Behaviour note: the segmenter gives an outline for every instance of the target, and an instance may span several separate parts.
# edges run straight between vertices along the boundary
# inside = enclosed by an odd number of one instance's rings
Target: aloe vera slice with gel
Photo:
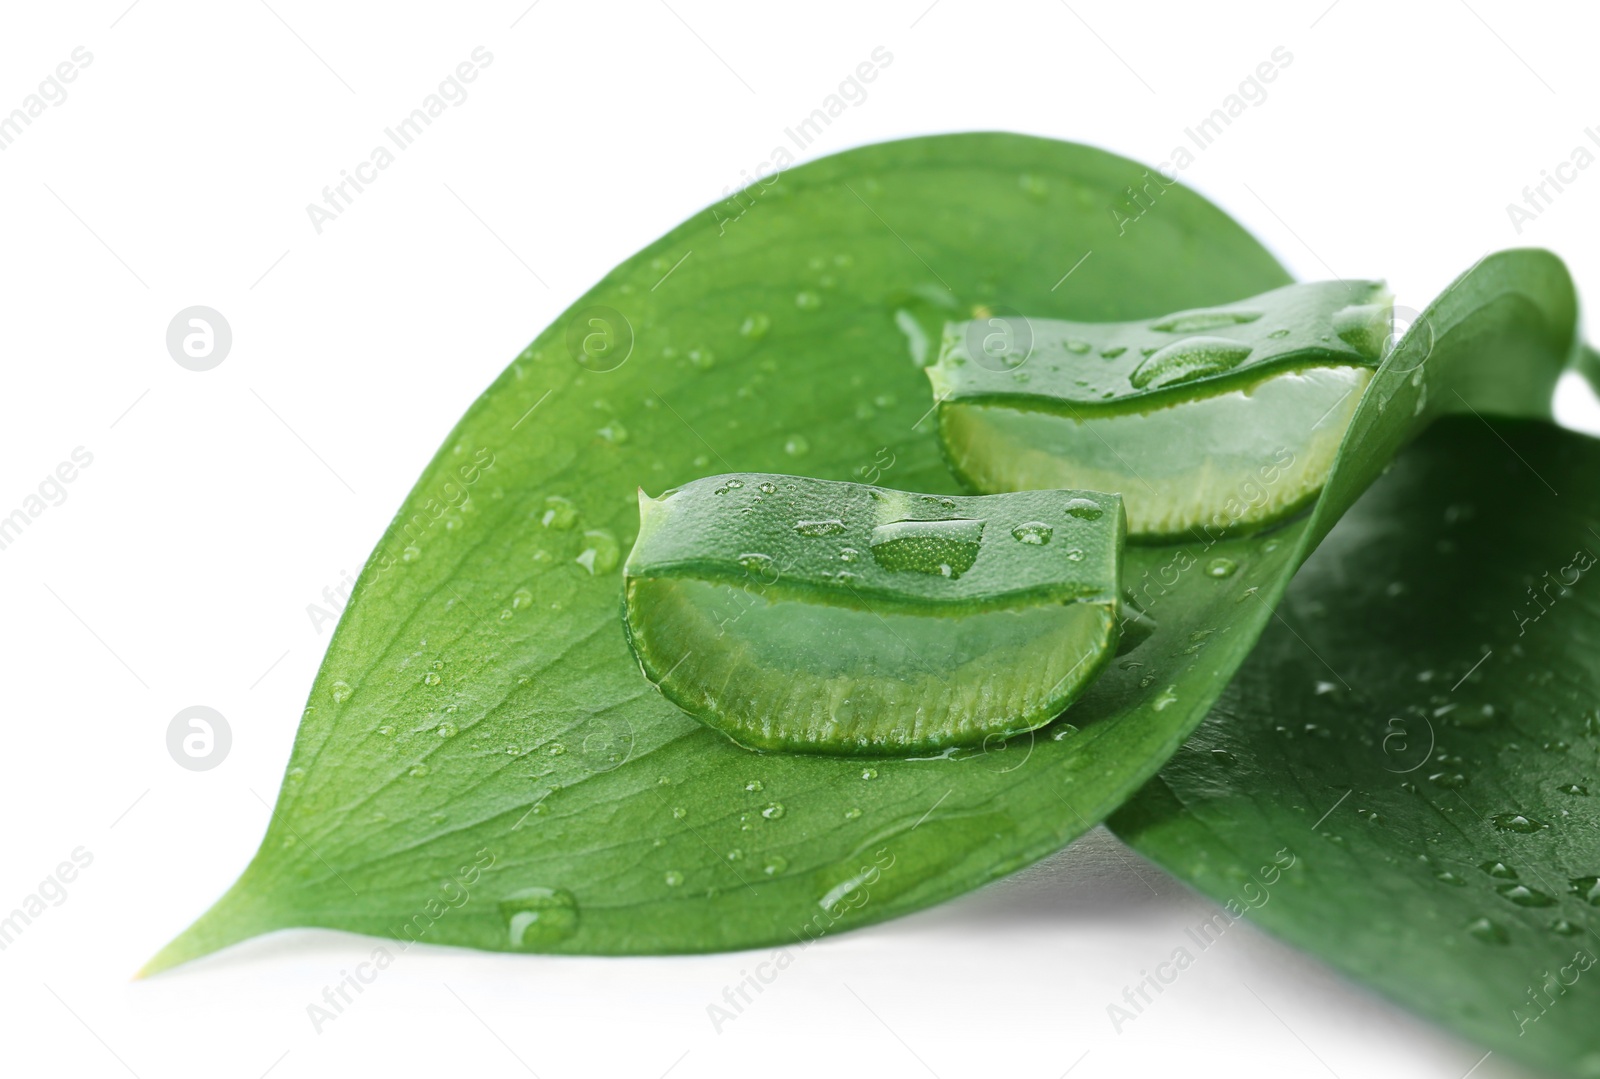
[[[940,751],[1035,729],[1056,717],[1097,675],[1116,650],[1121,631],[1120,568],[1125,525],[1121,500],[1115,495],[1057,490],[978,496],[919,495],[858,484],[767,474],[739,474],[700,479],[653,499],[640,492],[640,534],[624,568],[626,631],[645,674],[676,705],[747,747],[765,750],[879,754]]]
[[[940,440],[952,469],[968,488],[982,493],[1074,486],[1123,494],[1131,537],[1171,539],[1195,531],[1244,533],[1280,520],[1308,504],[1321,488],[1384,347],[1391,313],[1382,284],[1338,281],[1287,286],[1237,303],[1134,322],[1090,323],[1014,318],[948,324],[938,361],[928,370],[938,408]]]

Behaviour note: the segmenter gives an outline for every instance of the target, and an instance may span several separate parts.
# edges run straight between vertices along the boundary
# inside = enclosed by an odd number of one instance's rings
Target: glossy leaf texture
[[[1362,498],[1296,576],[1275,621],[1200,730],[1111,823],[1121,836],[1179,877],[1355,978],[1499,1052],[1574,1076],[1600,1076],[1600,885],[1600,442],[1543,423],[1494,421],[1463,414],[1437,425]],[[1281,876],[1255,874],[1286,849],[1295,861]]]
[[[963,892],[1055,850],[1119,805],[1179,745],[1250,644],[1248,628],[1186,673],[1114,668],[1061,726],[1009,745],[920,762],[750,754],[677,710],[645,683],[622,635],[619,560],[636,530],[636,487],[654,491],[729,470],[791,472],[957,494],[936,450],[925,373],[909,358],[950,319],[993,304],[1080,320],[1124,319],[1223,302],[1283,284],[1288,277],[1260,246],[1210,204],[1182,188],[1168,188],[1162,212],[1119,237],[1108,209],[1141,168],[1098,150],[1018,136],[976,133],[866,147],[799,168],[697,216],[620,265],[522,353],[453,430],[365,567],[314,687],[266,839],[240,880],[214,908],[150,963],[153,971],[274,928],[308,924],[480,947],[610,953],[700,951],[779,943],[891,917]],[[1182,651],[1197,628],[1221,623],[1248,586],[1273,580],[1285,557],[1237,554],[1243,570],[1228,582],[1192,575],[1147,650]],[[515,934],[508,922],[530,888],[547,890],[560,930]]]
[[[677,953],[790,943],[893,917],[966,891],[1054,851],[1120,805],[1187,738],[1248,653],[1302,555],[1436,410],[1467,405],[1541,415],[1570,349],[1573,304],[1565,272],[1551,256],[1522,252],[1485,260],[1435,308],[1426,349],[1416,331],[1373,380],[1336,471],[1314,513],[1264,535],[1178,547],[1130,548],[1124,573],[1158,628],[1051,726],[1012,742],[918,761],[751,754],[675,709],[644,681],[622,635],[619,560],[634,538],[638,486],[654,492],[706,475],[738,471],[794,473],[955,494],[932,435],[923,360],[943,321],[998,308],[1081,321],[1124,320],[1238,300],[1286,282],[1284,271],[1229,219],[1188,190],[1167,187],[1160,209],[1117,232],[1108,209],[1140,167],[1094,149],[1018,136],[975,133],[865,147],[802,167],[694,218],[619,266],[523,352],[451,432],[364,570],[315,684],[266,839],[238,884],[149,965],[154,971],[278,927],[311,925],[480,948],[589,953]]]

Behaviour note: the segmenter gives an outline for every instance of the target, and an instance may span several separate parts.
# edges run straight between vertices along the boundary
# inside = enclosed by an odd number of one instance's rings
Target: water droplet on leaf
[[[579,920],[579,909],[574,896],[566,890],[543,887],[533,887],[516,892],[499,902],[499,911],[507,926],[509,942],[512,948],[535,949],[552,945],[569,938],[576,930]]]
[[[1592,876],[1571,878],[1570,884],[1574,893],[1590,906],[1600,907],[1600,877]]]
[[[1509,942],[1509,936],[1504,928],[1498,924],[1485,917],[1481,917],[1470,923],[1467,927],[1467,932],[1475,938],[1485,943],[1504,945]]]
[[[617,540],[610,531],[603,529],[594,529],[583,532],[585,548],[574,560],[592,575],[607,573],[616,568],[620,559],[620,550]]]
[[[577,506],[570,500],[560,495],[552,495],[545,498],[545,509],[539,520],[544,527],[560,530],[568,530],[576,523],[578,516]]]
[[[1517,905],[1527,907],[1547,907],[1555,904],[1556,900],[1552,897],[1542,892],[1529,888],[1525,885],[1519,883],[1499,886],[1496,890],[1500,895]]]

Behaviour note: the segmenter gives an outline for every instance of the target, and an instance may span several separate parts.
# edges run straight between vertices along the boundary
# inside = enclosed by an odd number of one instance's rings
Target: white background
[[[314,4],[306,0],[6,5],[0,20],[0,112],[10,111],[80,44],[94,56],[68,91],[0,154],[1,516],[81,445],[94,461],[0,558],[5,723],[0,913],[19,902],[79,846],[94,862],[0,957],[0,1066],[9,1074],[284,1077],[383,1073],[584,1076],[873,1074],[954,1076],[1311,1075],[1461,1078],[1483,1053],[1397,1011],[1245,925],[1232,930],[1136,1021],[1115,1032],[1105,1007],[1181,944],[1210,907],[1101,832],[1021,876],[940,909],[814,945],[720,1034],[705,1009],[763,955],[660,959],[550,959],[414,947],[320,1034],[305,1010],[375,943],[326,931],[281,933],[145,982],[129,975],[231,883],[257,845],[329,627],[313,629],[305,608],[359,567],[417,474],[463,409],[523,345],[610,266],[741,181],[877,45],[894,61],[805,156],[923,132],[1000,128],[1083,141],[1158,163],[1278,45],[1293,63],[1182,177],[1246,223],[1302,277],[1385,277],[1416,308],[1488,250],[1531,243],[1559,251],[1589,296],[1600,292],[1600,167],[1589,169],[1518,235],[1505,208],[1600,128],[1597,18],[1586,5],[1355,0],[1206,5],[1043,0],[750,5],[689,0],[618,3]],[[495,57],[469,92],[319,236],[304,211],[478,45]],[[164,347],[167,322],[196,303],[221,310],[235,335],[227,360],[207,374],[180,369]],[[219,708],[233,728],[232,753],[215,771],[188,772],[167,755],[168,721],[193,703]],[[1563,387],[1562,416],[1591,427],[1600,413],[1580,386]],[[1523,1074],[1494,1055],[1474,1076]]]

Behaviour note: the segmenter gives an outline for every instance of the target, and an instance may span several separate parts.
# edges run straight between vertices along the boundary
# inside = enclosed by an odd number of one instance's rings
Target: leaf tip
[[[214,905],[152,956],[132,977],[132,981],[139,981],[275,929],[289,925],[262,895],[247,887],[248,870]]]

